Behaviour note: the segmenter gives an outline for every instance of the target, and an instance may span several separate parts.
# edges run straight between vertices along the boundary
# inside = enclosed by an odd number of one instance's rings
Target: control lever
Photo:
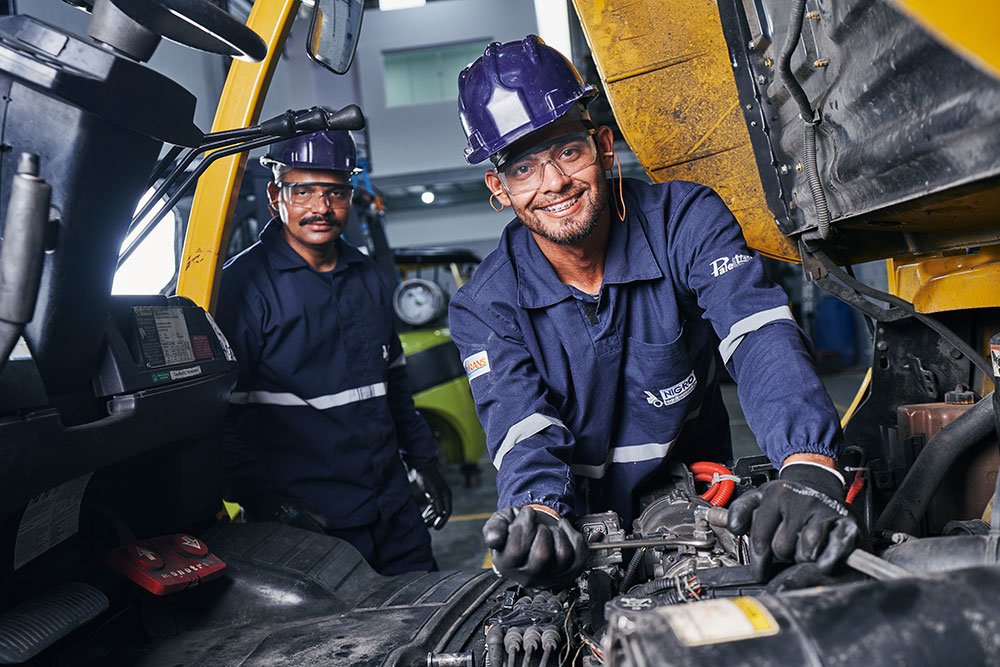
[[[284,137],[289,137],[296,134],[324,130],[362,130],[365,126],[365,118],[360,108],[355,104],[350,104],[339,110],[335,111],[325,107],[316,106],[303,110],[289,110],[284,113],[262,122],[255,129],[258,135],[276,135]]]
[[[877,556],[860,549],[856,549],[847,556],[846,564],[857,571],[878,580],[890,580],[915,576],[912,572]],[[706,518],[711,525],[724,528],[728,526],[728,509],[720,507],[709,507],[705,513]]]
[[[39,159],[36,154],[21,153],[11,183],[3,234],[3,241],[0,245],[0,371],[4,367],[26,324],[32,320],[42,275],[45,240],[51,196],[51,186],[39,176]]]

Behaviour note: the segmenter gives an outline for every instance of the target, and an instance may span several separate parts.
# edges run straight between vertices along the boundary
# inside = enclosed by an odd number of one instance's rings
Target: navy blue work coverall
[[[394,327],[390,296],[374,262],[343,240],[337,239],[339,258],[334,271],[321,273],[311,268],[283,239],[280,220],[274,219],[262,231],[259,242],[225,264],[216,319],[237,356],[239,376],[232,396],[223,441],[226,498],[237,501],[263,489],[310,502],[324,512],[331,528],[329,532],[354,544],[374,568],[384,574],[436,569],[426,528],[411,494],[400,453],[409,465],[419,469],[437,462],[437,445],[428,424],[415,410],[408,382],[403,351]]]
[[[760,257],[748,250],[736,220],[720,198],[708,187],[681,181],[651,185],[627,178],[623,183],[627,215],[623,222],[613,215],[601,291],[595,298],[561,282],[525,226],[515,219],[506,227],[498,248],[484,260],[471,281],[457,292],[450,304],[450,331],[462,354],[497,475],[498,507],[543,504],[565,515],[612,510],[629,526],[636,515],[638,498],[663,479],[671,462],[723,461],[732,457],[729,425],[714,366],[716,348],[737,381],[739,397],[749,426],[776,467],[792,453],[808,452],[836,457],[840,434],[837,414],[817,375],[783,291],[767,279]]]

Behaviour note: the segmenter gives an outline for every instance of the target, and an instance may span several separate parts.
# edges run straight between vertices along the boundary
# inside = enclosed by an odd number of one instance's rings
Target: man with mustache
[[[761,580],[775,563],[814,562],[827,573],[853,548],[858,529],[845,508],[843,478],[835,467],[841,439],[837,414],[816,373],[783,291],[767,280],[760,258],[747,248],[736,220],[718,195],[705,186],[679,181],[653,185],[606,177],[614,158],[612,130],[592,124],[586,105],[598,94],[563,56],[531,34],[519,42],[494,43],[459,75],[459,114],[468,143],[465,153],[469,164],[492,160],[485,179],[495,211],[510,206],[516,217],[505,229],[498,247],[450,302],[450,328],[462,353],[497,475],[499,511],[488,520],[483,530],[496,570],[526,586],[554,586],[571,582],[586,559],[587,547],[570,519],[587,512],[615,511],[628,530],[639,509],[639,498],[670,479],[672,464],[728,460],[732,455],[728,418],[715,375],[716,351],[739,384],[739,395],[746,417],[764,452],[780,471],[779,478],[739,497],[729,511],[729,526],[736,534],[750,533],[752,559]]]
[[[260,241],[225,264],[217,316],[238,360],[239,375],[224,430],[224,497],[242,505],[250,520],[275,521],[340,537],[354,545],[378,573],[386,574],[436,569],[428,530],[411,495],[402,456],[442,517],[451,514],[451,493],[439,469],[437,445],[427,422],[416,412],[409,387],[405,357],[394,326],[390,296],[374,261],[341,239],[353,199],[352,175],[357,171],[356,147],[349,132],[323,131],[278,142],[260,160],[275,176],[267,189],[270,205],[277,214],[261,231]]]

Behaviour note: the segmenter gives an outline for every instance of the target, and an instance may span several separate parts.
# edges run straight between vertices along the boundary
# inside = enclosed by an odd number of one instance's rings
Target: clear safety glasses
[[[592,131],[563,136],[550,142],[543,147],[530,152],[519,155],[497,172],[504,186],[511,195],[525,194],[537,191],[542,185],[546,166],[551,165],[567,178],[595,164],[598,156],[596,143],[591,139]]]
[[[349,208],[352,200],[353,188],[349,185],[308,182],[296,182],[294,183],[277,183],[282,199],[287,204],[297,207],[304,207],[318,203],[323,199],[330,208],[337,209]]]

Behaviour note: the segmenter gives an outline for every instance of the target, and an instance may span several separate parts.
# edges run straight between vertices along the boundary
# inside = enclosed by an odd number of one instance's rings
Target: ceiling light
[[[426,0],[379,0],[378,4],[380,11],[387,11],[410,8],[417,7],[425,5]]]
[[[430,204],[434,202],[435,198],[435,192],[428,190],[421,193],[421,201],[425,204]]]

